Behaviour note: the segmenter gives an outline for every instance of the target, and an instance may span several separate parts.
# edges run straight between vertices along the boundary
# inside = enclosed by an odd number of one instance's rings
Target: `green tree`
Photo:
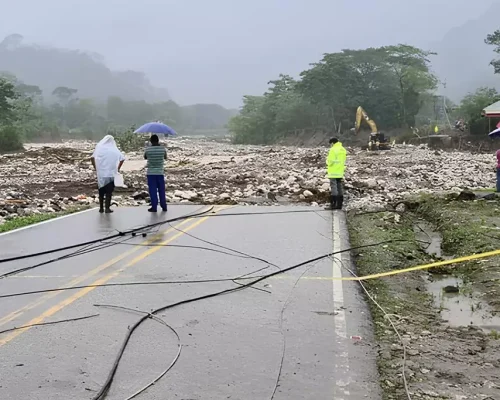
[[[60,87],[55,88],[52,93],[59,101],[63,106],[67,106],[72,96],[78,92],[78,90],[76,89],[69,88],[64,86],[60,86]]]
[[[268,142],[268,128],[263,111],[263,107],[266,101],[265,96],[244,96],[243,101],[243,106],[239,115],[232,118],[228,123],[228,127],[233,136],[234,143],[249,143],[253,144],[264,143]]]
[[[0,126],[9,124],[15,116],[14,107],[13,101],[18,98],[18,94],[16,93],[14,85],[10,82],[4,78],[0,77]]]
[[[422,106],[424,97],[435,89],[437,80],[431,72],[428,57],[433,54],[408,45],[400,45],[360,50],[343,50],[337,53],[325,54],[319,62],[312,64],[308,70],[302,72],[298,81],[286,75],[280,75],[278,80],[269,81],[270,87],[262,97],[245,96],[244,105],[239,116],[234,117],[229,125],[233,138],[236,142],[263,143],[271,143],[285,136],[307,131],[317,131],[341,133],[347,131],[353,126],[357,107],[362,106],[381,129],[389,129],[414,126],[416,117]]]
[[[0,126],[0,151],[13,151],[17,150],[22,149],[22,144],[20,131],[19,133],[15,126],[9,125],[11,126]]]
[[[430,63],[429,56],[437,54],[435,53],[422,50],[412,46],[400,44],[396,46],[387,46],[380,49],[384,53],[385,63],[396,76],[400,94],[399,98],[401,117],[401,121],[406,127],[415,125],[415,117],[419,111],[422,104],[420,100],[420,95],[435,89],[437,86],[437,78],[430,71]]]
[[[492,34],[488,34],[486,40],[485,38],[485,43],[489,45],[494,46],[494,52],[498,54],[500,54],[500,30],[495,30]],[[493,66],[495,74],[496,74],[500,73],[500,61],[499,59],[495,59],[490,62],[491,63],[489,64]]]
[[[488,106],[500,100],[500,95],[495,88],[492,88],[483,87],[476,90],[476,92],[467,94],[461,101],[458,112],[464,117],[468,124],[471,134],[484,134],[489,132],[489,120],[481,115],[483,109]]]

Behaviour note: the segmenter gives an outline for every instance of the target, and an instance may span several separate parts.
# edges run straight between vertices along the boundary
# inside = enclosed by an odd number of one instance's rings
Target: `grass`
[[[17,217],[13,219],[9,220],[4,223],[0,225],[0,233],[2,233],[14,230],[35,224],[59,217],[64,215],[68,215],[77,212],[90,208],[89,206],[83,206],[81,207],[73,207],[65,211],[56,213],[45,213],[28,216]]]
[[[475,192],[480,192],[491,193],[496,192],[496,188],[486,188],[482,189],[476,189],[472,190]]]
[[[463,201],[453,201],[436,198],[425,198],[416,212],[418,216],[432,222],[436,230],[440,232],[443,238],[443,250],[445,254],[454,257],[465,256],[500,249],[500,199],[491,200]],[[486,259],[468,262],[448,267],[446,271],[462,278],[465,283],[470,284],[472,290],[485,293],[485,299],[495,310],[500,311],[499,288],[497,283],[500,278],[500,267],[499,263],[500,257],[492,257]]]
[[[400,223],[395,223],[394,214],[366,214],[352,217],[348,219],[349,232],[352,246],[355,247],[377,242],[392,240],[405,240],[405,242],[396,242],[381,246],[362,249],[355,252],[357,272],[360,275],[368,275],[395,269],[400,269],[410,266],[428,262],[430,258],[420,247],[415,240],[415,235],[411,221],[403,218]],[[433,298],[428,292],[416,290],[423,283],[419,273],[412,273],[403,275],[396,275],[389,278],[370,280],[365,282],[367,289],[376,299],[381,306],[389,314],[398,315],[393,319],[397,325],[400,317],[403,324],[408,325],[407,321],[411,321],[411,326],[418,325],[420,330],[431,330],[436,316],[431,313]],[[379,357],[377,361],[380,376],[381,386],[384,392],[384,399],[402,398],[404,391],[402,379],[397,376],[400,372],[393,358]],[[369,303],[377,339],[384,351],[393,353],[393,344],[399,344],[386,317],[379,308],[367,299]],[[401,326],[403,333],[409,326]],[[392,385],[386,384],[388,380]]]

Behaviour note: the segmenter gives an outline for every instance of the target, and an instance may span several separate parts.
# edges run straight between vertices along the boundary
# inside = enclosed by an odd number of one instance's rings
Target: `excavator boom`
[[[362,117],[370,127],[371,129],[371,133],[373,134],[378,132],[377,126],[373,120],[371,120],[365,111],[360,105],[357,109],[356,115],[355,130],[355,134],[358,134],[361,126]]]

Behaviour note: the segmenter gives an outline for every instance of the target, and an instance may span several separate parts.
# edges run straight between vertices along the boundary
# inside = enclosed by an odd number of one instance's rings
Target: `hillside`
[[[100,101],[106,101],[109,96],[116,96],[126,100],[142,100],[150,102],[165,101],[171,99],[167,90],[153,87],[144,74],[136,71],[112,71],[104,64],[102,56],[73,50],[66,50],[23,43],[23,36],[16,34],[6,37],[0,44],[0,70],[12,73],[20,80],[41,87],[45,97],[49,96],[56,87],[63,86],[77,89],[79,98],[90,98]]]
[[[225,126],[230,118],[238,114],[238,110],[227,109],[217,104],[195,104],[181,107],[183,117],[188,128],[195,130],[202,129],[217,129]]]
[[[471,20],[451,30],[439,41],[430,44],[429,48],[438,53],[438,56],[432,57],[432,67],[442,81],[446,81],[446,88],[444,93],[454,101],[458,101],[466,94],[482,86],[494,87],[500,90],[500,76],[494,74],[493,67],[488,64],[497,56],[492,46],[488,46],[484,42],[487,35],[500,28],[498,17],[500,13],[500,3],[496,3],[485,13],[477,19]]]

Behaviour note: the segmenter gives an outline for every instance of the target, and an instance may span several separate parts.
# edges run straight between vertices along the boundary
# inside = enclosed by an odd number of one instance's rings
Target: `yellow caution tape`
[[[428,269],[443,266],[460,263],[468,261],[486,258],[494,256],[500,255],[500,250],[495,250],[489,252],[481,253],[457,258],[453,259],[426,264],[420,265],[399,270],[394,270],[365,276],[355,277],[351,277],[333,278],[333,280],[352,281],[361,281],[380,278],[415,271]]]

